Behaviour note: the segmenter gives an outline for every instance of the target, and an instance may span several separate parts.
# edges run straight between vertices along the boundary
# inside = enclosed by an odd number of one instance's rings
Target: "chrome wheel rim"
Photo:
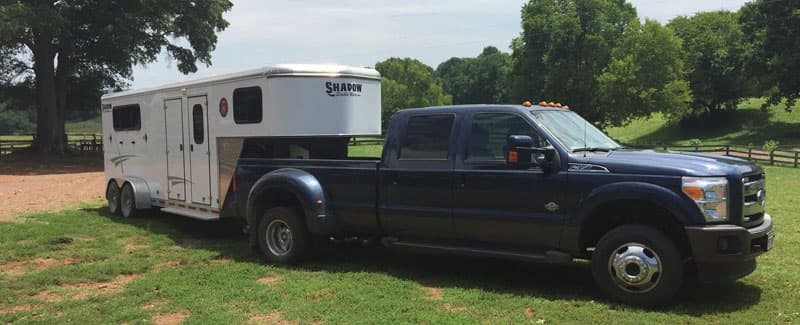
[[[112,183],[113,184],[109,184],[107,191],[107,196],[109,208],[111,212],[116,212],[119,206],[120,194],[119,188],[118,188]]]
[[[128,217],[133,209],[134,209],[134,204],[133,195],[131,195],[130,191],[126,190],[123,190],[123,192],[121,196],[121,208],[123,216]]]
[[[626,291],[636,293],[642,293],[650,291],[657,286],[661,279],[662,265],[660,258],[655,251],[643,244],[639,243],[625,243],[613,251],[609,259],[608,266],[609,272],[614,281],[617,286]]]
[[[293,244],[293,237],[290,229],[287,223],[282,220],[274,220],[269,223],[266,232],[266,243],[269,250],[273,255],[280,256],[286,255],[291,251]]]

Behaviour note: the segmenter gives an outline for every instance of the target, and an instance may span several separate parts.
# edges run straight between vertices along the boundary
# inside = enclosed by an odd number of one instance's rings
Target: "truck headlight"
[[[683,177],[682,182],[682,191],[695,202],[703,214],[707,222],[714,222],[727,221],[729,217],[727,209],[728,181],[723,177]]]

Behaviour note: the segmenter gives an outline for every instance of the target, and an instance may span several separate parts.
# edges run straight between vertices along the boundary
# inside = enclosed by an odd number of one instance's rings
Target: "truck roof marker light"
[[[542,101],[537,104],[540,106],[547,106],[547,102],[543,101]]]
[[[555,103],[555,107],[560,108],[563,106],[559,103]]]
[[[555,107],[555,103],[553,102],[548,102],[548,106],[551,107]]]
[[[529,101],[526,101],[522,103],[522,106],[527,107],[531,107],[532,105],[533,104]]]
[[[565,105],[561,107],[563,108],[562,109],[566,110],[570,110],[570,107],[566,105]]]
[[[318,199],[316,202],[317,205],[322,205],[324,203],[322,199]]]

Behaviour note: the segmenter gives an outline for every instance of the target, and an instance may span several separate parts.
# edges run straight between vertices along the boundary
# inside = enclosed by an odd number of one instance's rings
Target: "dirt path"
[[[103,197],[105,187],[102,167],[97,160],[84,158],[73,160],[20,158],[0,162],[0,222],[16,221],[16,215],[45,210],[55,210]]]

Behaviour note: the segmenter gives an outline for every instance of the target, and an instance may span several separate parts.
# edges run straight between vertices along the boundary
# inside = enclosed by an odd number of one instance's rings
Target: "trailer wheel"
[[[258,243],[257,247],[262,258],[268,262],[283,264],[292,264],[300,262],[308,257],[310,252],[312,236],[308,232],[299,214],[293,209],[286,207],[276,207],[265,212],[258,225],[258,234],[257,232]]]
[[[137,216],[137,211],[135,203],[135,194],[132,186],[127,182],[123,187],[121,192],[120,199],[120,205],[121,215],[126,218],[133,218]]]
[[[685,271],[680,254],[674,242],[660,231],[652,227],[643,225],[624,225],[613,229],[601,238],[595,249],[592,257],[591,266],[594,279],[600,289],[610,296],[627,304],[643,306],[657,306],[668,302],[677,292],[682,285]]]
[[[120,189],[117,185],[115,181],[110,181],[107,187],[106,194],[108,205],[109,210],[112,215],[120,215]]]

